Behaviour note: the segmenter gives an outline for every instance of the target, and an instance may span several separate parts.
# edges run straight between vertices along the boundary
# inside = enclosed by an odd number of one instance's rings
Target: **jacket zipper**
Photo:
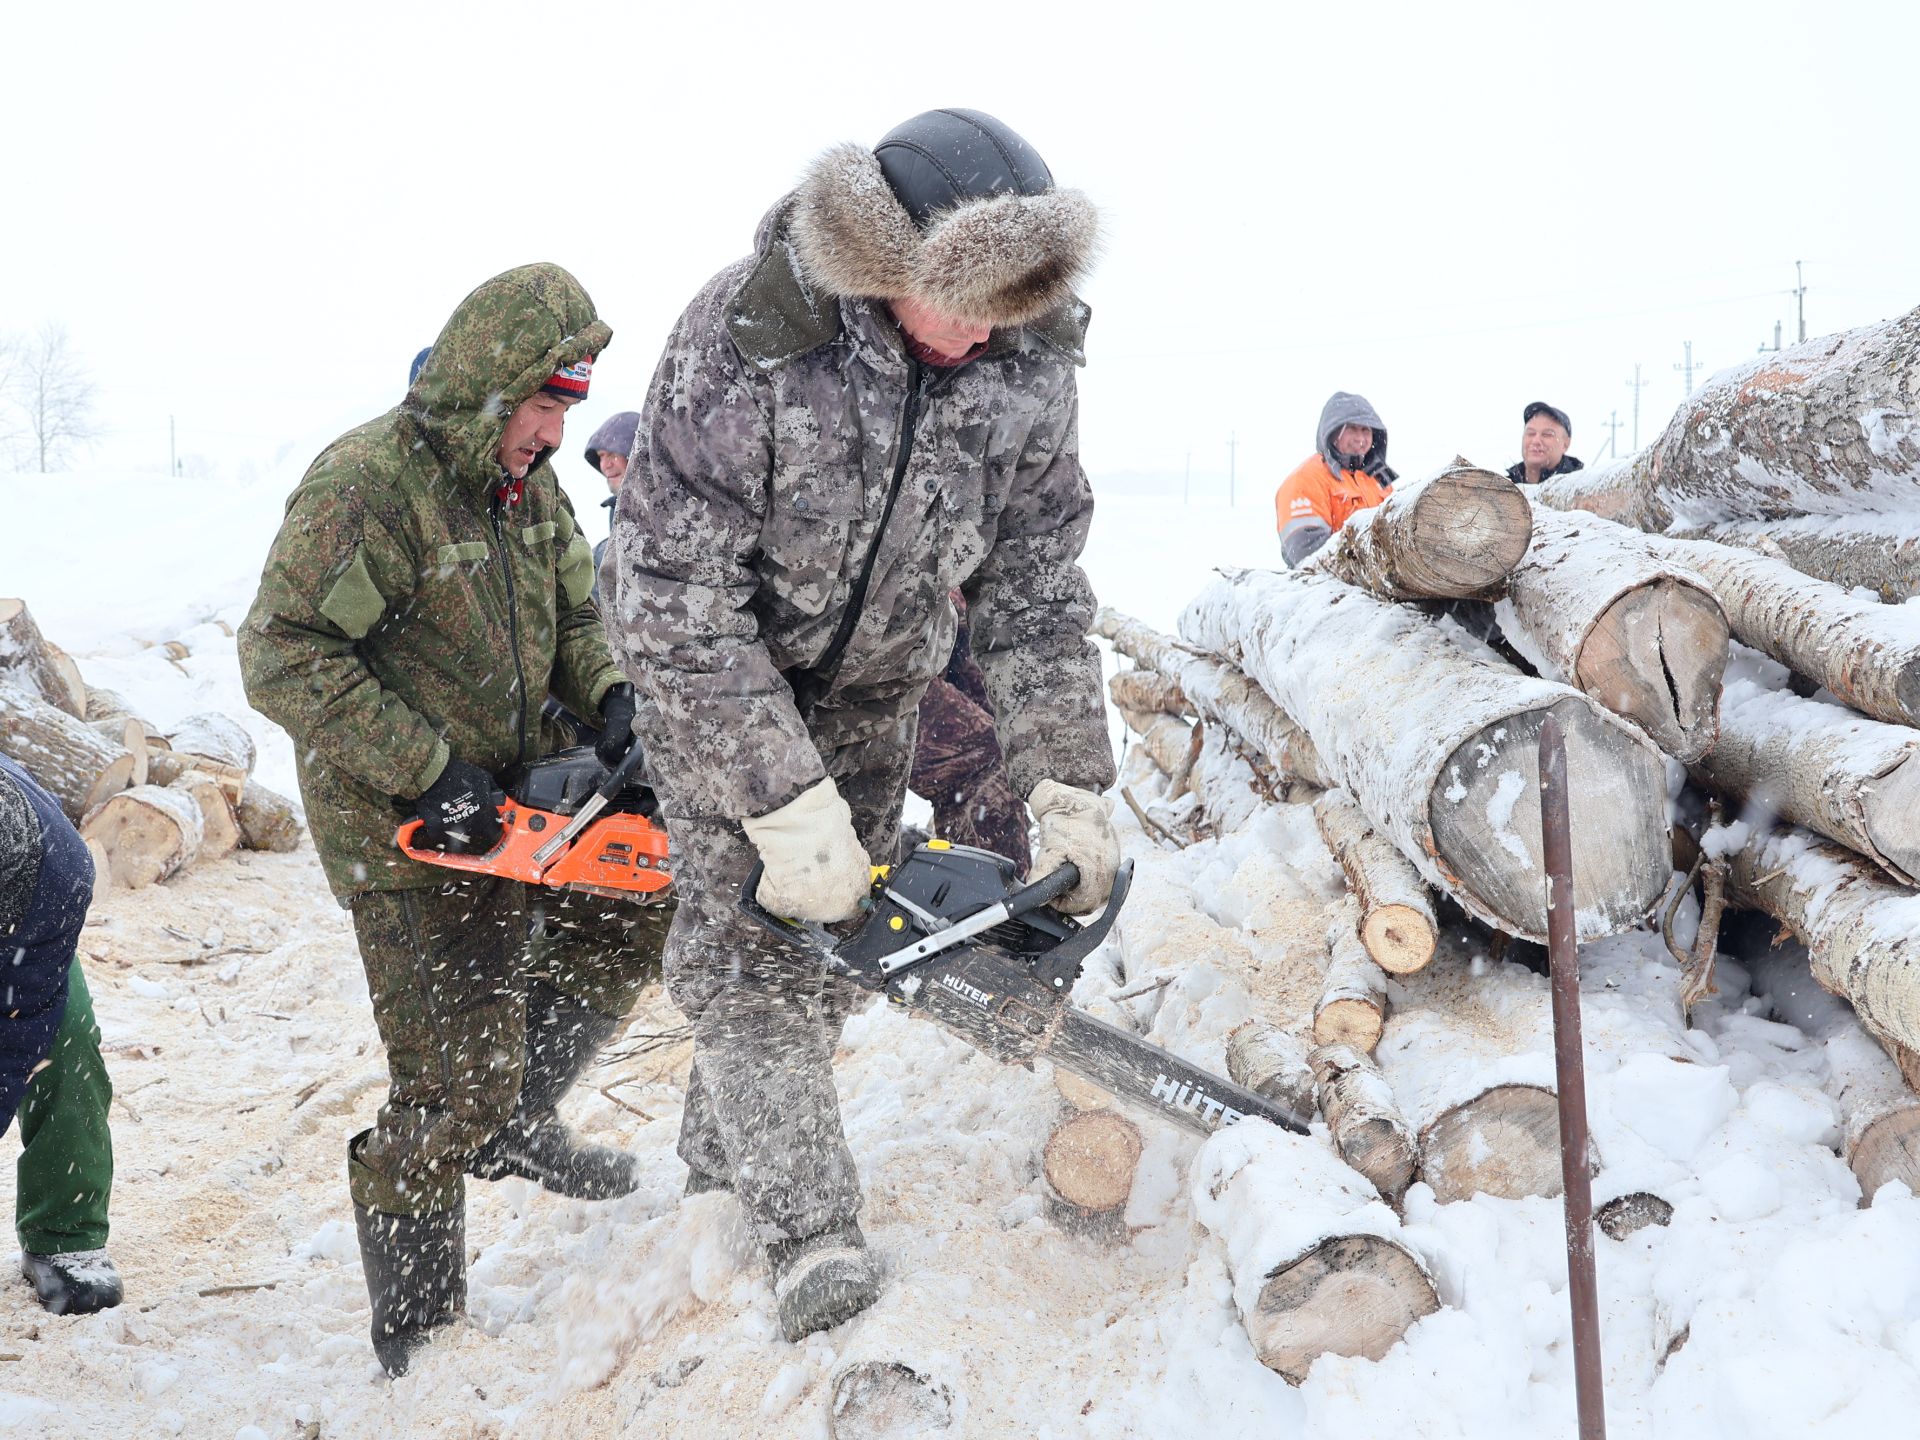
[[[506,590],[510,640],[518,689],[515,697],[516,707],[517,763],[525,764],[527,758],[526,711],[527,687],[520,654],[515,591],[511,570],[511,555],[505,543],[500,517],[501,503],[496,496],[489,504],[489,512],[497,550],[501,557]]]

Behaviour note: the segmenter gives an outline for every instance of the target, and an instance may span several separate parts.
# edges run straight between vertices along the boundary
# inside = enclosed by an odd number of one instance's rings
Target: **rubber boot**
[[[640,1184],[639,1164],[623,1152],[583,1142],[555,1116],[555,1107],[624,1021],[596,1012],[540,981],[533,982],[528,997],[527,1055],[520,1094],[512,1117],[467,1161],[466,1173],[489,1181],[511,1175],[533,1180],[547,1190],[576,1199],[603,1200],[631,1194]]]
[[[105,1248],[48,1255],[22,1254],[23,1275],[33,1284],[42,1306],[53,1315],[83,1315],[119,1306],[123,1297],[121,1280]]]
[[[356,1227],[372,1312],[371,1337],[376,1356],[390,1378],[405,1376],[414,1354],[428,1342],[432,1330],[454,1320],[463,1311],[466,1295],[464,1208],[417,1216],[385,1214],[354,1205]]]
[[[767,1247],[782,1330],[788,1342],[796,1342],[817,1331],[833,1328],[872,1305],[880,1293],[880,1270],[866,1250],[864,1237],[856,1223],[829,1229],[803,1239],[775,1241]]]

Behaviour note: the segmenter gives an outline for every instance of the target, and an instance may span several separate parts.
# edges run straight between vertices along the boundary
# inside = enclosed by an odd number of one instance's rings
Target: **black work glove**
[[[478,766],[452,757],[439,777],[415,802],[415,812],[423,822],[423,835],[433,846],[459,852],[484,853],[499,841],[501,829],[492,778]]]
[[[609,687],[600,703],[599,711],[603,722],[601,735],[595,746],[596,757],[611,771],[621,762],[634,742],[632,725],[637,711],[632,683],[621,682]]]

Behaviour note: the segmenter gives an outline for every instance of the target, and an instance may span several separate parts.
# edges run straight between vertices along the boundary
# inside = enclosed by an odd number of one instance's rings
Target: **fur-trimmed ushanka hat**
[[[925,112],[895,128],[871,151],[853,143],[836,146],[812,162],[798,189],[790,227],[798,256],[810,282],[831,295],[886,299],[915,298],[949,315],[996,327],[1026,324],[1064,305],[1094,258],[1098,240],[1098,213],[1082,192],[1054,188],[1051,173],[1034,149],[1003,123],[976,110],[948,109]]]

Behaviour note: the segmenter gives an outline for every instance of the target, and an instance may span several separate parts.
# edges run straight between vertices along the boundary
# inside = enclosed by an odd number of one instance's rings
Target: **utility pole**
[[[1185,474],[1183,485],[1183,505],[1190,505],[1191,473],[1191,451],[1186,451]]]
[[[1804,313],[1804,297],[1807,292],[1802,273],[1802,261],[1796,259],[1796,287],[1792,293],[1796,298],[1798,322],[1798,342],[1806,341],[1806,327]]]
[[[1605,427],[1609,432],[1608,448],[1607,453],[1610,458],[1617,458],[1617,432],[1621,425],[1617,417],[1617,409],[1611,411],[1609,420]]]
[[[1237,454],[1237,432],[1230,432],[1229,448],[1230,452],[1230,509],[1237,504],[1237,474],[1236,470]]]
[[[1705,366],[1696,366],[1692,360],[1691,353],[1691,340],[1684,341],[1684,348],[1685,358],[1684,363],[1675,363],[1672,368],[1676,371],[1683,374],[1686,388],[1686,394],[1691,395],[1693,388],[1693,376],[1696,370]]]
[[[1641,362],[1635,362],[1633,380],[1629,383],[1633,392],[1632,415],[1632,443],[1635,454],[1640,450],[1639,434],[1640,392],[1648,382],[1642,380],[1641,375],[1642,367]]]
[[[178,467],[175,428],[175,416],[169,415],[169,473],[170,477],[178,476]]]

